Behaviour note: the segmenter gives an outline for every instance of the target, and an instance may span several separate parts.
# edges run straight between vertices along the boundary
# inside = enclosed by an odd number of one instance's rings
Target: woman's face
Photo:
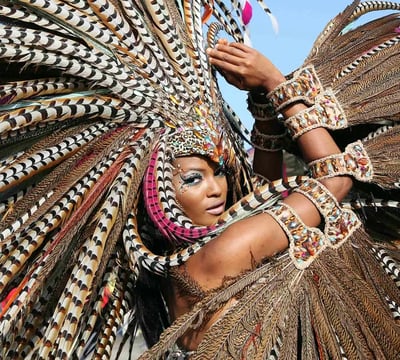
[[[186,215],[191,219],[194,224],[206,226],[215,224],[219,217],[225,210],[228,188],[227,181],[224,169],[208,159],[200,156],[190,156],[178,158],[174,161],[174,170],[173,183],[176,193],[176,200]]]

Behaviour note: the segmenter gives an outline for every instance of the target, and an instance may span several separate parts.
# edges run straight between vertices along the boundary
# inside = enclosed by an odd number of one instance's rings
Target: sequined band
[[[273,152],[279,151],[283,149],[285,140],[287,134],[286,131],[284,133],[276,135],[272,135],[264,134],[260,132],[255,124],[254,124],[253,128],[251,132],[251,136],[250,140],[253,146],[256,148],[264,151]]]
[[[334,130],[345,128],[347,127],[347,121],[344,112],[335,96],[332,92],[327,91],[318,95],[315,100],[315,104],[311,107],[302,111],[284,121],[285,125],[288,129],[291,136],[295,139],[307,132],[315,128],[322,127]]]
[[[361,222],[353,211],[347,209],[343,209],[327,188],[322,185],[319,181],[313,179],[309,179],[304,181],[301,185],[292,191],[302,194],[315,204],[325,221],[325,225],[324,234],[327,240],[327,246],[335,248],[339,247],[357,228],[361,226]]]
[[[276,111],[279,111],[292,103],[302,101],[309,105],[312,105],[316,96],[321,90],[322,86],[313,67],[309,66],[299,70],[293,74],[293,78],[281,84],[274,90],[267,94],[267,96],[274,106]]]
[[[265,102],[261,103],[253,99],[253,97],[251,93],[249,93],[247,98],[248,108],[254,119],[258,120],[259,121],[273,121],[277,119],[278,118],[278,114],[275,110],[274,106],[271,101],[264,96],[264,101]]]
[[[333,155],[308,163],[310,173],[313,178],[327,178],[339,175],[351,175],[358,180],[364,182],[371,182],[374,174],[372,163],[361,141],[357,141],[346,146],[344,153]]]
[[[278,203],[278,204],[264,211],[272,216],[286,233],[289,240],[289,254],[292,259],[295,266],[299,269],[304,269],[308,267],[316,257],[326,246],[326,241],[323,232],[317,228],[307,227],[291,207],[284,203]]]

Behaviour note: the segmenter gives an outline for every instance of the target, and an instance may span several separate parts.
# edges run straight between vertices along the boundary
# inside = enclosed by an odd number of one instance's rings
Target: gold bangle
[[[287,133],[286,128],[283,133],[275,135],[269,134],[265,134],[260,132],[254,123],[251,133],[251,137],[250,139],[252,146],[260,150],[270,152],[275,152],[283,150]]]

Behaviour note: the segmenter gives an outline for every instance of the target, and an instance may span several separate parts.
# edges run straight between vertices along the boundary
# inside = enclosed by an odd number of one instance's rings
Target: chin
[[[219,219],[219,216],[211,217],[213,218],[208,217],[207,219],[203,219],[200,221],[193,221],[193,224],[197,226],[211,226],[216,225]]]
[[[213,218],[208,221],[206,226],[213,226],[217,224],[220,218],[220,216],[214,216]]]

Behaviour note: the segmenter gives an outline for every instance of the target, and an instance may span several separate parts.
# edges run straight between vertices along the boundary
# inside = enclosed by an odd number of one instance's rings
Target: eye
[[[191,174],[183,175],[181,173],[180,177],[183,183],[183,185],[187,185],[192,186],[197,184],[201,182],[203,178],[203,176],[199,173],[189,173]]]

